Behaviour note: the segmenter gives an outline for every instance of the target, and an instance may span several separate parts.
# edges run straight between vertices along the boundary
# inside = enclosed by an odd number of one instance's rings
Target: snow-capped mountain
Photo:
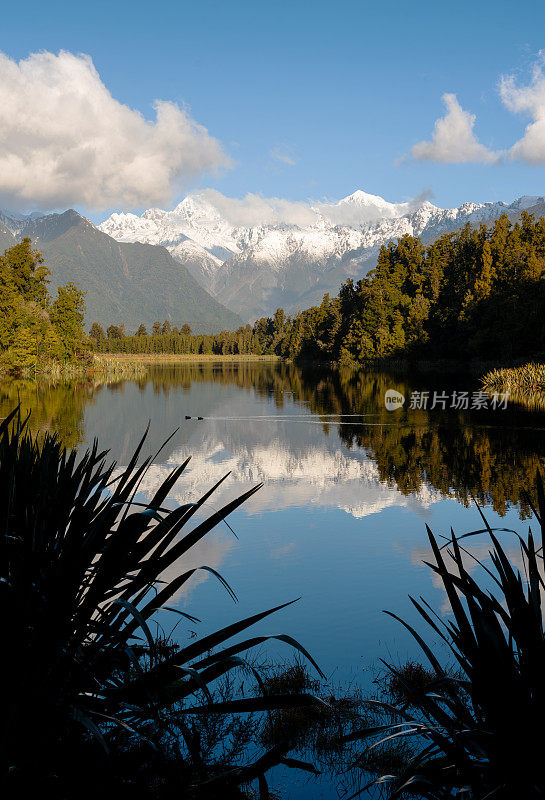
[[[244,232],[238,230],[220,215],[219,211],[203,196],[195,195],[187,197],[170,212],[159,209],[149,209],[139,216],[129,213],[115,213],[98,228],[120,241],[129,242],[138,241],[153,244],[160,244],[167,247],[175,258],[185,265],[204,286],[214,284],[216,272],[229,258],[238,253],[244,248]]]
[[[493,220],[505,213],[514,216],[545,201],[544,197],[524,196],[509,204],[503,202],[467,203],[452,209],[442,209],[427,201],[394,203],[359,190],[335,203],[307,204],[253,197],[242,201],[230,199],[211,189],[188,196],[171,211],[150,208],[140,216],[129,213],[114,213],[98,227],[113,238],[123,242],[141,242],[164,245],[210,293],[249,321],[271,313],[280,306],[291,312],[318,303],[325,292],[336,293],[346,277],[359,278],[374,266],[380,245],[406,234],[420,236],[427,242],[468,222],[476,224]]]

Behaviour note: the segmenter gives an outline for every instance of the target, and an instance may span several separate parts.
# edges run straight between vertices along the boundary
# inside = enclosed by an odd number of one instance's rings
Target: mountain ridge
[[[480,204],[468,202],[452,209],[442,209],[425,200],[420,202],[391,203],[378,196],[358,190],[335,203],[293,204],[302,221],[279,219],[259,224],[240,224],[240,220],[232,220],[222,207],[228,200],[209,189],[186,196],[172,211],[149,209],[139,216],[129,213],[115,213],[97,227],[119,241],[127,242],[142,241],[164,245],[210,293],[249,321],[269,315],[280,305],[291,313],[319,302],[326,292],[336,294],[346,278],[359,279],[373,267],[381,245],[406,234],[420,236],[426,243],[469,222],[475,224],[490,222],[505,213],[514,220],[526,209],[539,208],[545,201],[543,196],[522,196],[509,204],[499,201]]]
[[[51,273],[49,287],[53,294],[59,286],[71,281],[86,291],[86,326],[96,321],[104,326],[122,323],[133,329],[142,323],[149,327],[156,321],[168,320],[173,326],[188,323],[195,333],[208,333],[240,327],[241,318],[213,298],[179,262],[175,260],[165,247],[140,242],[124,243],[116,241],[74,210],[70,209],[60,214],[34,215],[16,218],[3,213],[2,217],[8,224],[0,221],[0,247],[6,249],[28,235],[34,246],[40,250]]]

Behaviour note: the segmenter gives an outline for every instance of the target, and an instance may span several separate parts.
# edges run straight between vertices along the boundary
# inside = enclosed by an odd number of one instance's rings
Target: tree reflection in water
[[[157,398],[187,392],[197,384],[214,384],[237,388],[272,402],[277,410],[282,410],[293,402],[315,416],[326,435],[338,437],[346,449],[362,448],[377,467],[380,480],[408,496],[428,486],[467,505],[474,499],[502,514],[512,505],[519,506],[522,516],[527,516],[529,508],[521,496],[524,487],[532,486],[537,466],[545,464],[545,412],[512,404],[505,410],[408,410],[387,411],[384,405],[384,395],[387,389],[396,389],[408,399],[412,391],[471,391],[479,388],[474,379],[462,376],[396,374],[383,371],[342,371],[323,367],[276,363],[210,361],[150,366],[146,376],[135,382],[142,391],[151,388]],[[0,384],[0,416],[4,416],[18,402],[32,413],[30,426],[37,431],[56,431],[65,444],[73,448],[86,441],[85,414],[87,405],[95,403],[100,392],[124,393],[126,382],[111,383],[106,386],[90,382],[50,385],[24,381],[7,381]]]

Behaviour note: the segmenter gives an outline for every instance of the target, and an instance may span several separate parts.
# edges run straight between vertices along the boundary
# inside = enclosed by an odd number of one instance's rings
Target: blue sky
[[[498,94],[498,81],[508,73],[525,85],[545,43],[545,5],[537,3],[475,2],[440,3],[290,2],[194,2],[141,4],[130,2],[81,4],[30,1],[4,9],[0,34],[0,50],[16,62],[39,50],[89,54],[104,84],[116,100],[153,119],[153,100],[160,99],[188,105],[193,119],[205,126],[232,160],[232,169],[222,169],[218,175],[196,174],[185,180],[184,188],[213,187],[230,196],[244,196],[247,192],[296,200],[339,198],[359,188],[397,202],[429,189],[438,206],[453,206],[465,201],[510,200],[522,194],[545,194],[545,165],[519,160],[490,163],[438,163],[416,160],[409,155],[414,144],[431,137],[435,120],[444,115],[443,93],[454,93],[463,109],[476,115],[474,134],[490,150],[506,150],[522,137],[529,118],[508,110]]]

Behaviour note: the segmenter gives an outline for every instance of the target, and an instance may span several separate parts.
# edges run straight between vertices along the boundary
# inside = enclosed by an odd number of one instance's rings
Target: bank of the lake
[[[119,353],[112,354],[94,353],[95,363],[107,365],[111,363],[160,364],[172,364],[188,362],[202,362],[206,363],[213,362],[260,362],[273,363],[283,361],[281,357],[274,355],[236,354],[195,354],[189,353],[165,354],[157,353],[141,354]]]

